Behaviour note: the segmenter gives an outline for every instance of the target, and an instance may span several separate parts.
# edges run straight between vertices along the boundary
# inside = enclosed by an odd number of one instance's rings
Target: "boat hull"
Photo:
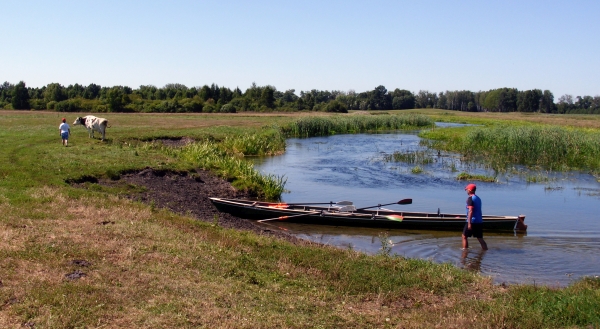
[[[462,231],[466,221],[466,215],[452,214],[425,213],[379,210],[339,211],[331,207],[321,207],[306,205],[299,205],[289,206],[285,204],[280,204],[233,199],[210,198],[214,206],[220,211],[245,219],[264,221],[281,221],[312,224],[340,226],[375,227],[385,228],[416,229],[447,230]],[[489,216],[484,216],[484,229],[496,231],[512,231],[517,230],[524,231],[518,223],[523,220],[515,216]]]

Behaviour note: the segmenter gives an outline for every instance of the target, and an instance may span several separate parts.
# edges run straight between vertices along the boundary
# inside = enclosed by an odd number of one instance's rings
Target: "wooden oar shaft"
[[[362,210],[372,208],[385,206],[395,204],[410,204],[412,203],[412,199],[404,199],[399,201],[385,204],[380,204],[373,206],[366,207],[355,209],[358,210]]]
[[[331,201],[329,202],[313,202],[293,203],[287,203],[283,202],[279,203],[270,203],[268,204],[277,205],[286,205],[290,206],[307,205],[347,205],[354,204],[350,201],[339,201],[335,202]]]
[[[309,215],[318,214],[320,213],[320,211],[318,212],[311,212],[300,214],[288,216],[281,216],[273,218],[259,220],[256,222],[262,222],[276,220],[284,220],[289,218],[300,217]]]

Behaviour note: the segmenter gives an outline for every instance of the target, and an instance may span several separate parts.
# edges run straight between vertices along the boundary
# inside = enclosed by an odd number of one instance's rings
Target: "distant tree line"
[[[555,102],[553,94],[548,90],[537,89],[520,91],[514,88],[502,88],[476,92],[468,91],[447,91],[437,93],[421,90],[416,93],[402,89],[395,89],[391,91],[380,85],[372,90],[359,93],[352,91],[324,91],[320,90],[300,91],[299,96],[294,89],[279,91],[272,85],[258,86],[254,83],[243,92],[238,87],[232,89],[214,84],[190,88],[181,84],[168,84],[160,88],[150,85],[143,85],[136,89],[125,86],[103,87],[93,83],[87,86],[77,84],[66,86],[54,82],[40,88],[30,88],[22,81],[14,85],[5,81],[0,87],[0,108],[13,109],[55,110],[61,112],[160,112],[177,113],[192,112],[219,113],[283,111],[305,111],[348,112],[348,110],[397,110],[419,108],[436,108],[463,111],[566,113],[591,114],[600,114],[600,97],[563,95]]]

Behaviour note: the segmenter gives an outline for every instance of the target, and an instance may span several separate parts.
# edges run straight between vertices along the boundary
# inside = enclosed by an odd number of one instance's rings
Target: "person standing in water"
[[[62,144],[66,147],[68,144],[68,140],[70,133],[70,126],[66,123],[66,119],[64,118],[62,118],[62,122],[59,127],[59,132],[61,136],[62,140]]]
[[[468,196],[466,203],[467,217],[462,236],[462,245],[463,249],[468,249],[468,238],[472,236],[477,238],[483,250],[487,250],[488,248],[483,236],[482,200],[475,194],[476,190],[476,184],[469,184],[464,188],[467,192]]]

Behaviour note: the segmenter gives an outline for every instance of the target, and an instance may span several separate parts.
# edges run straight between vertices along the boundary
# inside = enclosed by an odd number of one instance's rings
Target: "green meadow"
[[[310,115],[305,113],[235,114],[105,114],[110,126],[105,143],[88,137],[84,128],[72,125],[69,147],[62,147],[58,130],[62,113],[34,111],[1,111],[0,119],[0,328],[434,328],[571,328],[600,326],[600,279],[584,278],[564,288],[521,285],[495,286],[490,279],[452,266],[390,255],[385,235],[381,237],[381,252],[375,256],[305,242],[296,244],[278,239],[225,228],[187,216],[180,215],[122,197],[129,191],[99,187],[80,189],[67,183],[92,177],[117,179],[121,173],[150,168],[179,171],[204,168],[265,199],[277,199],[285,186],[285,178],[260,174],[243,158],[250,156],[285,153],[285,138],[423,127],[440,120],[484,124],[480,127],[429,130],[426,135],[445,143],[444,148],[485,156],[489,147],[468,144],[462,139],[473,134],[490,144],[503,140],[483,135],[504,130],[500,124],[519,129],[537,121],[535,129],[546,129],[563,140],[568,160],[549,167],[593,167],[598,159],[593,139],[598,130],[595,119],[580,125],[561,125],[533,116],[511,121],[501,114],[461,115],[435,110],[420,110],[369,116],[364,114]],[[179,148],[167,147],[161,140],[187,138],[194,142]],[[505,160],[545,166],[514,153]],[[516,148],[498,151],[501,155],[528,144],[516,137]],[[588,143],[569,155],[571,143]],[[524,132],[513,130],[519,136],[534,136],[542,131]],[[81,113],[71,113],[66,117],[69,124]],[[540,147],[536,152],[549,152],[549,148]],[[68,275],[78,274],[79,279],[68,279]],[[580,135],[585,139],[567,141]],[[563,122],[578,122],[576,117]]]

